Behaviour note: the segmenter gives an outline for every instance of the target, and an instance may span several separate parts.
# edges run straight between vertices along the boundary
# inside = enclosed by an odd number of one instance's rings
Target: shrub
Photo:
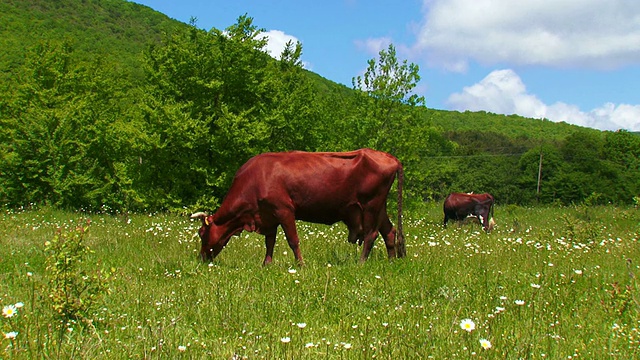
[[[88,229],[88,221],[86,227],[79,226],[74,229],[66,231],[59,229],[52,240],[45,243],[45,250],[47,254],[46,263],[46,275],[48,279],[49,291],[49,297],[52,302],[55,317],[60,320],[60,324],[65,324],[71,321],[90,321],[90,311],[108,291],[107,281],[110,276],[103,271],[91,269],[86,257],[92,252],[89,247],[84,244],[84,237]]]

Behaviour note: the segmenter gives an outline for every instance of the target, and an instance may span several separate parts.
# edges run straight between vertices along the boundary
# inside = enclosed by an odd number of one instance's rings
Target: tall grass
[[[324,226],[299,222],[302,252],[307,264],[299,269],[280,231],[273,264],[263,268],[264,241],[261,235],[244,233],[233,239],[212,265],[198,262],[199,240],[195,234],[199,224],[184,217],[161,215],[113,216],[64,212],[49,209],[5,212],[0,216],[0,306],[19,305],[12,317],[0,317],[2,336],[0,352],[1,358],[81,358],[104,359],[146,358],[297,359],[508,358],[631,358],[640,356],[640,292],[636,277],[640,272],[640,213],[634,208],[600,207],[525,208],[508,206],[495,209],[498,226],[490,235],[483,232],[478,224],[441,226],[440,205],[432,205],[404,216],[408,258],[388,262],[382,240],[378,239],[368,263],[358,265],[360,247],[347,243],[344,225]],[[56,324],[46,263],[45,242],[53,239],[57,230],[68,231],[87,224],[84,242],[91,250],[82,260],[82,266],[91,271],[108,270],[112,275],[106,281],[108,290],[86,319]],[[469,332],[460,323],[468,318],[476,326]],[[484,349],[479,340],[486,339],[492,347]],[[60,337],[56,325],[63,327]]]

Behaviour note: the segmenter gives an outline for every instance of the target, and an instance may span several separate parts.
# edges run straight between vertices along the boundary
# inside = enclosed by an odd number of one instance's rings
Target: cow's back
[[[450,193],[445,199],[443,206],[445,212],[451,211],[455,209],[459,201],[460,195],[462,194],[458,193]]]
[[[481,194],[451,193],[446,197],[443,207],[446,216],[453,218],[462,217],[475,212],[479,206],[489,208],[494,202],[493,196],[487,193]]]
[[[473,211],[474,205],[475,203],[473,199],[469,194],[461,193],[450,193],[445,200],[443,208],[444,209],[445,217],[456,219],[463,218],[469,213]]]
[[[296,212],[296,217],[302,220],[327,223],[333,223],[341,220],[348,207],[354,204],[365,204],[382,195],[386,198],[400,164],[396,158],[388,154],[369,149],[361,149],[349,152],[325,152],[313,153],[296,151],[280,153],[266,153],[255,156],[238,170],[228,196],[243,198],[245,203],[250,203],[257,209],[261,203],[270,204],[276,208],[289,207]]]

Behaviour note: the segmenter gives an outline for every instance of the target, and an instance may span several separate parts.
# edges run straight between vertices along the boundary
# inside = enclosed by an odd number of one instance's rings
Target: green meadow
[[[358,265],[360,247],[347,243],[345,225],[327,226],[298,222],[305,267],[297,267],[281,231],[278,236],[273,264],[263,268],[264,240],[260,235],[245,232],[233,238],[214,262],[209,264],[198,261],[199,239],[196,234],[199,223],[177,215],[119,215],[87,214],[45,209],[3,212],[0,216],[0,303],[2,307],[0,359],[69,358],[104,359],[444,359],[569,359],[638,358],[640,350],[640,291],[637,277],[640,273],[640,210],[630,207],[599,206],[537,207],[496,206],[496,228],[488,235],[476,224],[442,226],[441,204],[431,204],[421,210],[406,211],[403,221],[408,257],[389,261],[380,237],[367,263]]]

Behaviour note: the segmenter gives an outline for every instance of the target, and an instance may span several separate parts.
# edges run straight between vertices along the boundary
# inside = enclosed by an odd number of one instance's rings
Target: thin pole
[[[542,149],[541,149],[539,161],[539,167],[537,185],[537,200],[539,203],[540,189],[541,182],[542,164],[543,156]]]

